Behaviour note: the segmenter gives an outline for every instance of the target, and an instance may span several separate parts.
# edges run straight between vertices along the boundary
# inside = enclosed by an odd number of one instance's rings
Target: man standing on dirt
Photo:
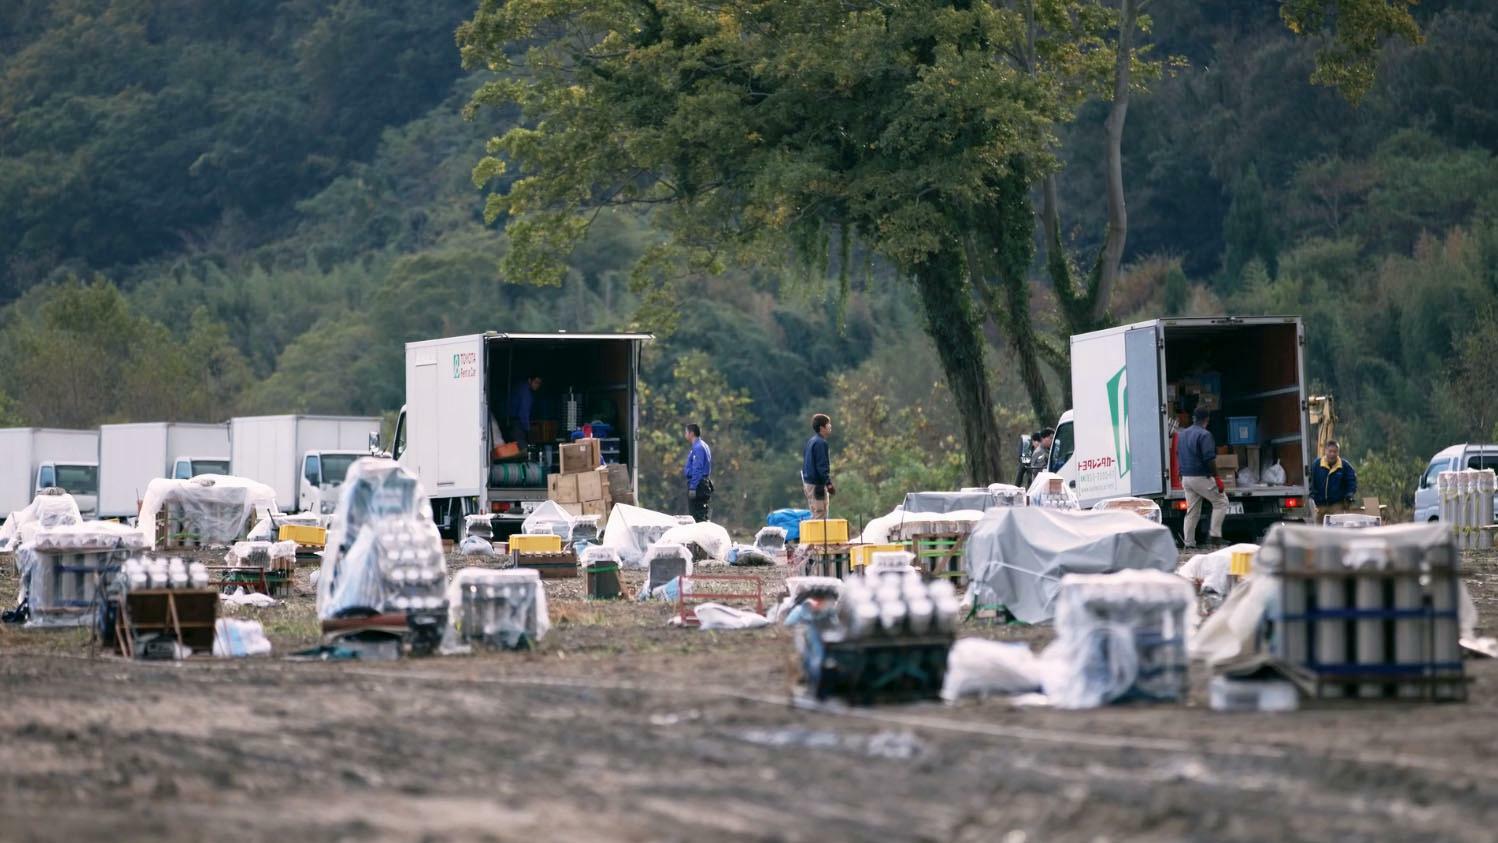
[[[689,512],[695,522],[700,523],[711,520],[710,501],[715,488],[711,479],[712,461],[711,450],[702,439],[699,424],[690,423],[685,426],[685,438],[689,445],[689,452],[684,469],[684,474],[688,488]]]
[[[832,430],[832,422],[829,416],[819,413],[812,417],[813,436],[806,443],[803,453],[802,481],[808,507],[814,518],[827,518],[829,498],[835,494],[835,488],[831,480],[829,452],[827,438]]]
[[[1181,432],[1177,439],[1177,455],[1182,482],[1188,504],[1188,508],[1183,527],[1183,544],[1187,549],[1196,547],[1196,531],[1200,520],[1202,501],[1210,502],[1212,508],[1209,532],[1209,543],[1223,544],[1223,527],[1228,507],[1228,500],[1216,472],[1216,441],[1206,427],[1211,413],[1204,408],[1198,407],[1194,413],[1195,424]]]
[[[1340,459],[1339,442],[1332,440],[1327,442],[1321,459],[1313,466],[1310,496],[1314,506],[1313,523],[1320,524],[1326,515],[1352,512],[1356,510],[1357,478],[1354,468],[1348,461]]]

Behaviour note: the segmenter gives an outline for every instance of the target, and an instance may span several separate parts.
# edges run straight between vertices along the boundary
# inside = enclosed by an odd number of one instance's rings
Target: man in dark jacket
[[[1338,442],[1328,441],[1321,458],[1313,467],[1310,494],[1314,507],[1313,523],[1321,523],[1326,515],[1356,511],[1357,477],[1354,468],[1348,461],[1341,459]]]
[[[712,466],[711,450],[701,438],[701,430],[697,423],[690,423],[685,426],[685,437],[689,447],[689,452],[684,469],[684,476],[687,481],[689,509],[694,521],[699,523],[709,521],[711,517],[710,502],[714,489],[711,478]]]
[[[1211,412],[1199,406],[1194,413],[1195,424],[1179,433],[1177,440],[1177,459],[1188,506],[1183,527],[1183,543],[1186,548],[1196,548],[1196,533],[1200,519],[1202,502],[1207,500],[1212,507],[1209,531],[1209,542],[1222,544],[1224,520],[1227,514],[1228,501],[1216,472],[1216,446],[1214,436],[1206,429]]]
[[[828,511],[828,499],[836,493],[831,480],[829,455],[827,438],[832,430],[832,421],[827,415],[818,413],[812,419],[813,436],[807,441],[803,453],[803,465],[801,474],[805,496],[813,518],[826,518]]]

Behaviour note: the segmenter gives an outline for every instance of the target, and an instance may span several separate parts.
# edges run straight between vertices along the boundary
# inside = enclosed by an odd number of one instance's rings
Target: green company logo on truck
[[[1131,468],[1131,456],[1129,444],[1128,389],[1125,365],[1107,383],[1107,390],[1118,471],[1118,476],[1122,478],[1128,474]]]

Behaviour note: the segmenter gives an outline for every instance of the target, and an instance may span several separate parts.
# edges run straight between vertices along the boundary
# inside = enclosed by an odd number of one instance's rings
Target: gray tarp
[[[1004,605],[1020,622],[1037,623],[1052,619],[1061,578],[1068,573],[1091,574],[1108,573],[1129,569],[1174,570],[1178,552],[1168,529],[1127,511],[1068,511],[1028,507],[991,510],[967,538],[963,566],[972,584],[976,605]]]
[[[946,492],[912,492],[907,494],[902,508],[906,514],[942,514],[964,510],[974,510],[980,512],[995,506],[995,494],[986,490]]]

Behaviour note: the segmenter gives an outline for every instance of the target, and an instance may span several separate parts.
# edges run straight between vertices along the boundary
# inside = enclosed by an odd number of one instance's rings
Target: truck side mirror
[[[1020,465],[1027,468],[1031,466],[1032,442],[1032,437],[1028,434],[1022,434],[1019,438],[1019,459]]]
[[[371,454],[376,454],[380,453],[381,438],[379,431],[373,431],[368,434],[368,449]]]

